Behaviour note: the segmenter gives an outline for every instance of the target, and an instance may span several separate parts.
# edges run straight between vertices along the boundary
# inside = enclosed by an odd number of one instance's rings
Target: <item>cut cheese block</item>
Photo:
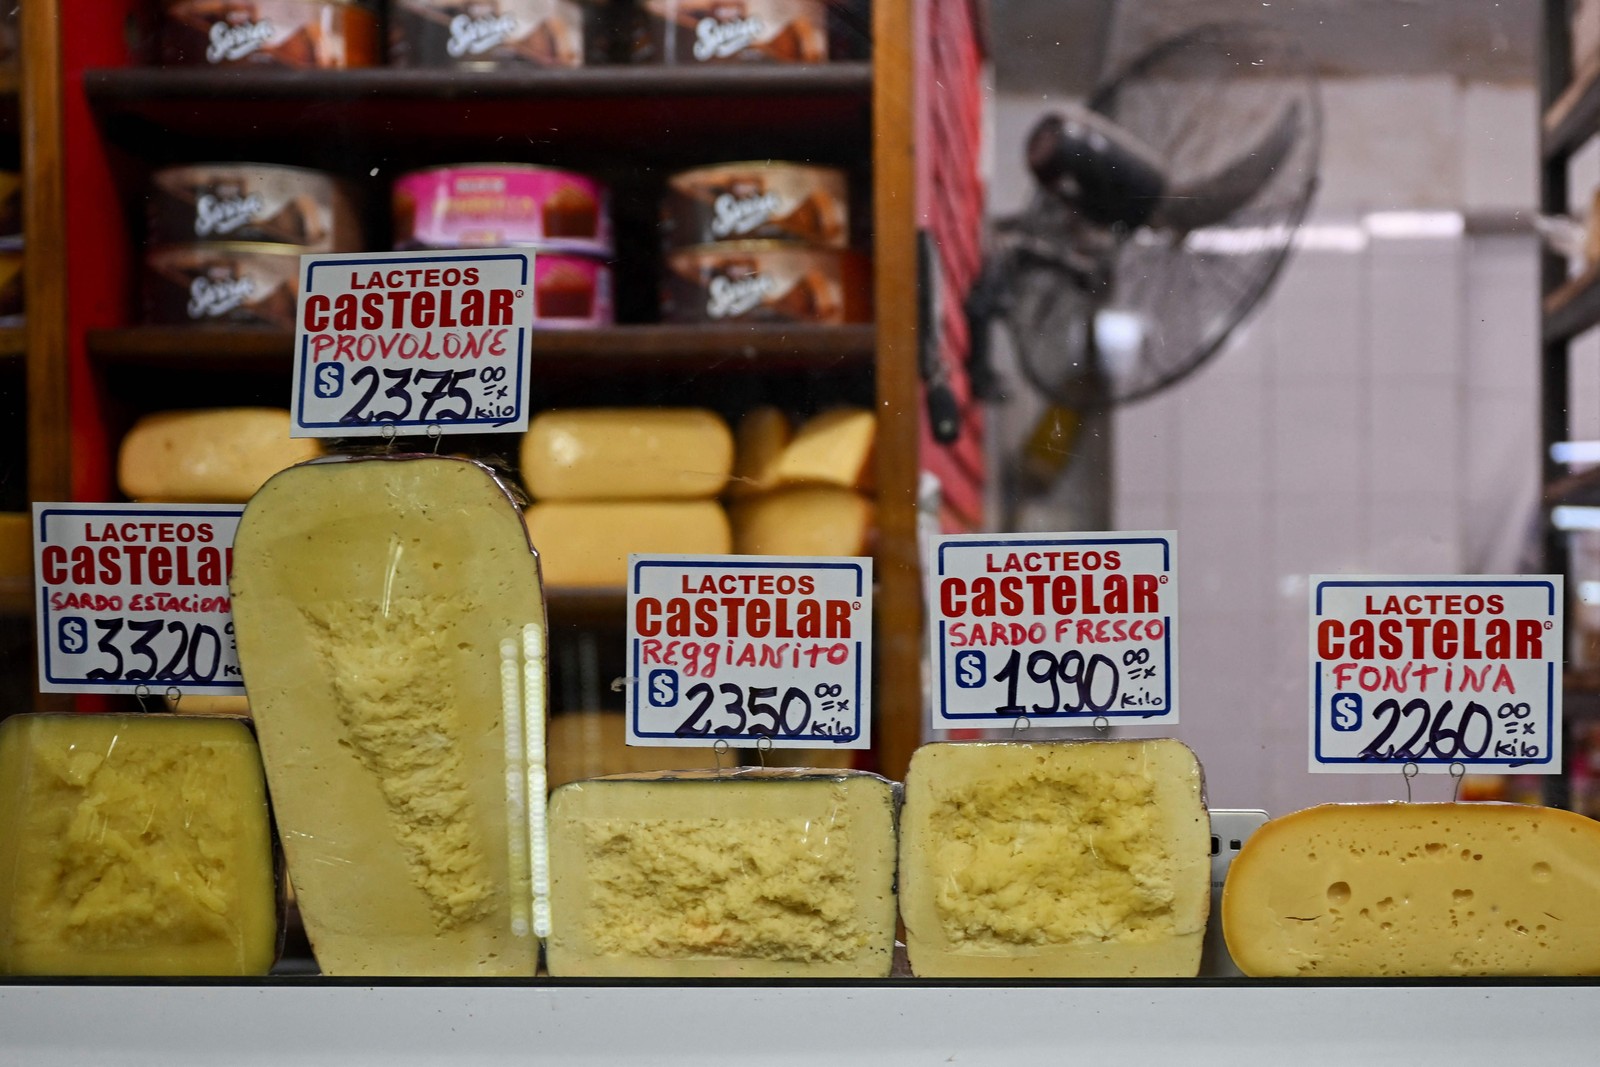
[[[177,700],[169,696],[164,698],[168,711],[192,715],[208,715],[242,717],[249,717],[250,712],[248,698],[243,695],[182,694]]]
[[[838,408],[821,413],[804,422],[775,462],[774,475],[778,484],[816,483],[853,488],[865,488],[871,485],[876,426],[876,418],[873,412],[859,408]]]
[[[731,495],[739,496],[775,489],[779,483],[778,463],[793,435],[788,417],[776,407],[762,406],[748,411],[739,421],[736,431],[735,467],[729,489]]]
[[[624,586],[627,579],[627,558],[630,553],[728,554],[732,546],[727,514],[716,501],[652,502],[556,502],[531,505],[527,513],[528,532],[539,551],[547,583],[554,587],[591,587]]]
[[[755,497],[735,500],[730,507],[734,552],[752,555],[854,556],[869,553],[875,513],[871,500],[849,489],[829,486],[805,486],[785,489]]]
[[[733,438],[725,423],[715,412],[699,409],[616,408],[546,411],[531,422],[520,449],[524,483],[536,500],[688,499],[709,497],[720,493],[728,479],[733,461]]]
[[[243,503],[274,473],[321,454],[321,446],[314,440],[289,438],[290,416],[287,410],[268,408],[235,408],[154,413],[141,418],[122,440],[118,460],[118,485],[133,500],[158,502]]]
[[[552,716],[547,727],[547,780],[551,789],[569,782],[615,774],[693,768],[717,768],[717,755],[712,748],[663,748],[628,746],[625,742],[626,730],[624,714],[614,712],[568,712]],[[724,755],[722,762],[730,762],[730,757]]]
[[[1249,976],[1326,976],[1600,975],[1600,823],[1567,811],[1507,804],[1389,804],[1322,805],[1273,820],[1254,833],[1231,863],[1222,898],[1223,931],[1233,960]]]
[[[277,908],[269,811],[258,748],[246,724],[234,721],[161,715],[23,715],[0,722],[0,973],[43,975],[262,975],[270,969],[277,948]]]
[[[486,467],[452,457],[401,457],[319,461],[280,473],[258,492],[244,512],[235,541],[232,602],[239,652],[277,816],[307,933],[324,973],[340,975],[532,975],[539,947],[531,931],[527,815],[523,793],[524,720],[502,707],[502,664],[509,644],[514,679],[522,678],[515,659],[528,627],[539,649],[536,680],[541,685],[545,612],[537,565],[514,501]]]
[[[895,793],[893,784],[877,776],[856,772],[745,769],[724,774],[696,772],[619,776],[569,784],[554,791],[550,812],[553,929],[547,945],[547,965],[553,976],[674,977],[881,977],[890,974],[895,934]]]
[[[901,848],[901,906],[911,967],[917,975],[935,977],[1177,977],[1197,975],[1210,904],[1209,816],[1203,799],[1201,770],[1191,750],[1173,739],[1141,741],[933,744],[915,752],[907,777]]]

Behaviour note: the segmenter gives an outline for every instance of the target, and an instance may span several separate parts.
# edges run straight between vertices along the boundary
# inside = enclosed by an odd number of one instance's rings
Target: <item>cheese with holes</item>
[[[1180,977],[1198,974],[1210,894],[1209,824],[1199,765],[1190,749],[1171,738],[1143,741],[943,743],[924,746],[914,754],[908,773],[902,822],[900,890],[907,948],[913,972],[928,977]]]
[[[781,410],[772,406],[760,406],[749,411],[739,420],[736,430],[735,466],[729,489],[731,495],[738,496],[771,490],[779,485],[778,464],[793,435],[789,419]]]
[[[1223,930],[1231,954],[1246,976],[1507,976],[1600,975],[1600,823],[1567,811],[1509,804],[1391,804],[1323,805],[1270,821],[1247,840],[1230,867],[1222,899]]]
[[[895,938],[895,793],[893,784],[877,776],[856,772],[745,769],[724,774],[684,772],[605,778],[562,786],[553,793],[550,812],[553,929],[547,944],[547,965],[553,976],[676,977],[880,977],[889,975]]]
[[[872,411],[859,408],[839,408],[820,413],[804,422],[776,460],[774,475],[779,484],[816,483],[863,489],[871,484],[877,418]]]
[[[743,555],[855,556],[869,553],[875,513],[871,500],[852,490],[830,486],[801,486],[734,501],[730,506],[734,551]]]
[[[486,467],[459,458],[407,456],[314,462],[285,471],[268,482],[245,509],[235,541],[232,606],[241,661],[283,841],[308,936],[324,973],[339,975],[533,975],[538,947],[531,929],[523,718],[509,713],[502,701],[502,667],[508,643],[514,680],[521,677],[516,655],[528,631],[536,643],[535,677],[543,684],[542,639],[545,614],[538,569],[515,503]]]
[[[525,484],[534,498],[541,500],[682,499],[706,498],[722,492],[733,464],[733,437],[724,421],[712,411],[695,409],[618,408],[546,411],[533,419],[521,445],[521,464]]]
[[[727,515],[716,501],[652,501],[648,502],[558,502],[533,504],[526,513],[529,533],[540,554],[546,582],[553,587],[622,587],[627,582],[627,558],[630,553],[724,555],[732,549]]]
[[[615,774],[694,768],[717,768],[717,756],[713,748],[658,748],[627,745],[625,717],[622,713],[581,711],[556,714],[550,718],[547,729],[547,782],[551,789],[569,782]],[[724,755],[721,763],[731,764],[731,756]]]
[[[290,438],[290,414],[286,410],[270,408],[232,408],[154,413],[140,418],[123,439],[118,456],[118,487],[133,500],[154,502],[243,503],[274,473],[321,454],[321,447],[315,440]]]
[[[40,975],[261,975],[270,970],[278,944],[273,852],[266,792],[256,743],[245,723],[162,715],[23,715],[0,722],[0,973]]]

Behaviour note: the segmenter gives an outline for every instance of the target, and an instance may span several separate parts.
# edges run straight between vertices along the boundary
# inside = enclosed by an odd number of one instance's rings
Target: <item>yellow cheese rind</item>
[[[870,483],[877,417],[871,410],[857,408],[839,408],[823,412],[804,422],[775,462],[773,474],[777,484],[823,484],[855,489],[866,488]]]
[[[616,408],[560,410],[541,413],[530,424],[521,446],[521,466],[525,484],[535,499],[558,501],[636,499],[695,499],[717,495],[727,482],[733,463],[733,438],[725,422],[713,411],[696,409]]]
[[[730,495],[739,496],[768,491],[779,485],[778,463],[794,434],[788,416],[776,407],[765,405],[750,410],[739,420],[736,430],[735,467],[729,486]]]
[[[270,969],[277,948],[277,911],[270,820],[260,758],[249,728],[237,721],[158,715],[28,715],[16,715],[0,723],[0,973],[43,975],[262,975]]]
[[[122,440],[118,457],[118,487],[133,500],[160,502],[243,503],[274,473],[322,454],[316,440],[290,438],[290,412],[273,408],[229,408],[154,413],[141,418]]]
[[[1600,974],[1600,823],[1567,811],[1509,804],[1391,804],[1323,805],[1272,820],[1250,837],[1231,864],[1222,899],[1223,929],[1231,956],[1246,975],[1332,977],[1495,975],[1555,976]]]
[[[324,973],[344,975],[532,975],[538,948],[528,923],[527,812],[507,790],[523,773],[522,720],[507,720],[502,701],[502,644],[520,651],[527,626],[543,632],[545,613],[537,565],[514,502],[486,467],[444,456],[314,462],[274,477],[247,506],[235,542],[232,596],[239,651],[289,865],[309,938]]]
[[[175,700],[172,696],[163,697],[168,711],[188,715],[213,715],[246,718],[250,716],[248,698],[243,695],[230,695],[184,694]]]
[[[754,497],[736,499],[730,506],[734,552],[751,555],[852,556],[868,553],[875,513],[871,500],[852,490],[833,486],[797,486]]]
[[[554,791],[550,812],[553,930],[547,944],[547,965],[553,976],[672,977],[883,977],[891,970],[895,929],[895,788],[886,779],[858,772],[747,769],[731,773],[689,772],[616,776],[566,785]]]
[[[1197,974],[1210,904],[1209,817],[1204,803],[1200,768],[1191,750],[1175,740],[1142,741],[933,744],[915,752],[907,776],[901,843],[901,907],[910,962],[916,975],[933,977],[1179,977]]]
[[[620,587],[627,583],[627,558],[630,553],[721,555],[731,551],[731,535],[726,513],[716,501],[655,501],[651,502],[556,502],[531,505],[526,513],[528,532],[539,552],[546,582],[553,587]]]
[[[659,748],[627,745],[625,717],[621,712],[583,712],[558,713],[550,718],[547,729],[547,782],[551,789],[570,782],[607,775],[686,768],[717,768],[718,756],[712,748]],[[730,762],[725,755],[721,762]]]

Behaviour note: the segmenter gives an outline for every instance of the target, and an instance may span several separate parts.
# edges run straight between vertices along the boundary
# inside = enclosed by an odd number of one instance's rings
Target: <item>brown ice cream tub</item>
[[[375,66],[381,62],[380,22],[375,3],[368,0],[163,0],[160,33],[160,59],[163,65],[231,66],[267,66],[297,69],[331,69]]]
[[[587,56],[600,52],[598,20],[593,0],[391,0],[389,11],[389,63],[394,66],[491,68],[524,66],[570,68],[584,66]]]
[[[166,325],[222,325],[260,327],[291,330],[295,327],[300,255],[311,250],[291,245],[255,243],[202,243],[153,248],[145,254],[144,316],[147,323]]]
[[[314,252],[357,251],[364,246],[354,189],[341,179],[319,171],[279,165],[236,163],[204,163],[163,168],[153,173],[148,202],[148,244],[154,246],[204,242],[293,244]]]
[[[706,166],[675,174],[669,179],[661,210],[661,233],[668,248],[735,241],[774,240],[841,249],[848,246],[850,235],[848,180],[843,170],[794,163],[755,161]]]
[[[630,41],[631,62],[682,65],[737,62],[787,63],[821,63],[829,60],[829,4],[823,0],[633,0]]]
[[[667,255],[667,271],[662,288],[662,318],[673,323],[755,322],[840,324],[872,321],[871,283],[868,258],[853,251],[807,247],[770,241],[701,245],[672,252]]]

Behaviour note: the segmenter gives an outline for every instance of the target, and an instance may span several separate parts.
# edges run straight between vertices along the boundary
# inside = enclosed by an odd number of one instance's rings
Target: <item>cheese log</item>
[[[321,454],[320,445],[315,440],[289,438],[290,416],[287,410],[268,408],[236,408],[153,413],[140,419],[122,440],[118,458],[118,487],[133,500],[159,502],[244,503],[273,473]]]
[[[243,695],[227,695],[185,694],[176,700],[170,697],[164,698],[168,711],[192,715],[216,715],[248,718],[250,714],[248,699]]]
[[[627,580],[627,558],[630,553],[679,553],[703,555],[725,554],[732,550],[728,519],[721,505],[714,501],[564,502],[534,504],[527,510],[527,527],[541,558],[546,582],[553,587],[623,587]]]
[[[871,483],[876,418],[873,412],[859,408],[840,408],[823,412],[804,422],[776,461],[774,474],[778,484],[816,483],[851,488],[867,488]]]
[[[277,945],[277,911],[270,821],[258,747],[248,728],[238,721],[158,715],[23,715],[0,722],[0,973],[43,975],[262,975],[271,968]]]
[[[719,764],[713,748],[662,748],[631,746],[626,745],[625,717],[622,713],[585,711],[556,714],[550,718],[547,730],[547,780],[551,789],[569,782],[615,774],[691,768],[716,768]]]
[[[854,556],[869,552],[875,513],[871,500],[851,490],[832,486],[802,486],[734,501],[730,507],[734,553],[751,555]]]
[[[901,847],[901,906],[910,963],[916,975],[934,977],[1176,977],[1197,975],[1210,905],[1209,816],[1203,799],[1201,770],[1191,750],[1173,739],[1141,741],[933,744],[917,750],[908,770]]]
[[[530,896],[525,807],[507,782],[522,779],[523,723],[502,710],[502,642],[520,648],[526,626],[543,630],[545,615],[537,564],[513,500],[486,467],[456,458],[403,456],[314,462],[280,473],[258,492],[244,511],[235,541],[232,602],[240,659],[305,928],[323,972],[338,975],[532,975],[538,951],[527,920]]]
[[[776,407],[762,406],[748,411],[739,421],[736,431],[735,467],[729,487],[730,495],[739,496],[775,489],[779,483],[778,463],[793,435],[788,417]]]
[[[743,769],[732,773],[690,772],[619,776],[569,784],[555,790],[550,806],[553,931],[547,943],[547,963],[552,976],[665,977],[880,977],[889,975],[895,938],[895,797],[893,784],[877,776],[856,772]]]
[[[521,463],[524,481],[533,498],[543,500],[696,499],[720,494],[728,479],[733,463],[733,438],[723,420],[713,412],[700,409],[617,408],[548,411],[534,418],[521,444]]]
[[[1270,821],[1248,839],[1230,867],[1222,899],[1223,929],[1230,953],[1245,975],[1333,977],[1496,975],[1552,976],[1600,974],[1600,823],[1564,810],[1504,804],[1390,804],[1323,805]]]

